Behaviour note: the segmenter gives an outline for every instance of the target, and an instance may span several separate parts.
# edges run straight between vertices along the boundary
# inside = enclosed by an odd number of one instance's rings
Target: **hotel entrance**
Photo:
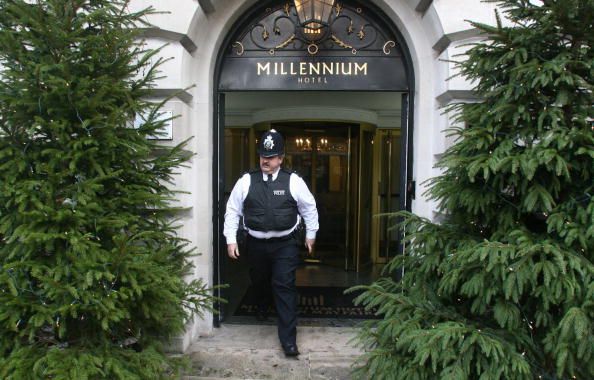
[[[300,175],[309,187],[316,200],[320,226],[313,255],[308,255],[305,247],[301,248],[301,263],[297,272],[297,286],[303,289],[323,288],[343,290],[355,285],[369,283],[378,277],[384,264],[398,253],[399,237],[391,231],[389,221],[373,216],[400,210],[399,188],[400,169],[399,140],[400,134],[398,130],[381,128],[368,123],[325,121],[304,121],[267,122],[247,127],[227,127],[224,133],[224,146],[227,153],[224,159],[226,177],[225,186],[225,202],[228,197],[236,180],[244,173],[258,167],[257,140],[263,131],[274,128],[285,137],[285,155],[283,167]],[[225,295],[229,302],[224,311],[226,322],[242,322],[241,318],[244,299],[249,292],[249,278],[247,262],[243,260],[236,261],[224,258],[222,266],[225,282],[231,286]]]
[[[383,265],[403,250],[400,238],[393,229],[394,220],[378,216],[410,208],[412,161],[411,137],[414,79],[410,57],[400,33],[374,4],[351,1],[340,2],[328,15],[328,22],[318,28],[305,27],[300,23],[295,7],[290,3],[270,0],[249,11],[227,36],[217,62],[215,73],[213,191],[215,200],[213,215],[215,284],[229,284],[218,294],[229,302],[215,306],[221,314],[215,317],[215,325],[222,321],[231,322],[242,316],[250,316],[250,284],[246,260],[228,260],[222,229],[227,200],[236,181],[245,172],[258,168],[257,141],[263,131],[274,128],[284,136],[286,143],[284,167],[297,173],[304,179],[316,199],[320,225],[313,254],[308,256],[304,248],[296,278],[301,306],[312,306],[319,312],[342,297],[344,290],[355,285],[370,283],[380,275]],[[353,307],[351,299],[328,310],[336,318],[335,311]]]

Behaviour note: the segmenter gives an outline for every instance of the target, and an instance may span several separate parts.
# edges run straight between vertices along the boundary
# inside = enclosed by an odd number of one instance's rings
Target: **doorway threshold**
[[[298,326],[298,344],[301,354],[296,358],[285,358],[278,341],[276,325],[233,325],[227,324],[213,330],[209,336],[201,337],[190,347],[188,354],[191,360],[191,368],[184,379],[190,380],[227,378],[225,379],[350,379],[353,365],[363,352],[360,348],[354,346],[353,340],[359,329],[351,327],[324,327]]]
[[[366,319],[333,318],[332,318],[299,318],[298,321],[299,326],[308,327],[341,327],[356,328],[360,326]],[[277,321],[275,317],[270,317],[265,321],[258,321],[252,316],[233,316],[222,322],[227,325],[243,325],[266,326],[277,326]]]

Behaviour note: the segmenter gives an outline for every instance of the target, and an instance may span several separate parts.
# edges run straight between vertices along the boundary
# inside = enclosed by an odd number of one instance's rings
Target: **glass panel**
[[[249,129],[228,129],[230,128],[224,130],[224,148],[226,152],[234,152],[233,159],[225,160],[225,182],[225,194],[229,194],[238,178],[245,172],[249,170]]]
[[[332,9],[334,1],[335,0],[326,0],[322,2],[324,3],[324,8],[321,18],[322,16],[321,20],[327,23],[329,20],[329,19]]]
[[[348,174],[348,128],[335,129],[331,128],[321,128],[311,131],[301,128],[293,128],[276,125],[274,127],[285,136],[286,152],[283,166],[298,173],[304,180],[312,192],[316,200],[318,208],[320,228],[316,241],[315,259],[320,260],[323,264],[343,269],[345,265],[347,230],[347,222],[346,207],[348,192],[347,182]]]
[[[226,206],[230,194],[236,182],[242,174],[250,169],[250,158],[249,129],[245,128],[225,128],[223,140],[225,156],[223,165],[225,174],[224,187],[224,197],[222,205]],[[222,283],[231,285],[222,291],[223,297],[230,302],[222,305],[222,309],[221,319],[227,319],[231,316],[242,298],[245,290],[249,287],[249,277],[248,266],[240,260],[233,260],[229,259],[226,253],[226,240],[222,237],[219,268],[221,272]],[[243,250],[242,246],[239,251]]]
[[[297,13],[300,21],[302,23],[306,22],[308,18],[307,11],[307,7],[311,6],[308,4],[312,1],[308,0],[295,0],[295,4]]]
[[[322,19],[323,15],[324,7],[324,3],[323,3],[319,1],[314,1],[313,4],[313,16],[314,20],[319,21],[326,21]]]

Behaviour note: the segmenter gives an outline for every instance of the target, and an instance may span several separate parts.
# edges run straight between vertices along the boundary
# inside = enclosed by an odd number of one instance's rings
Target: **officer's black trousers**
[[[299,261],[299,252],[295,239],[291,238],[282,240],[276,239],[267,240],[263,239],[258,239],[248,236],[247,243],[248,259],[250,267],[250,275],[253,287],[259,297],[261,307],[267,307],[272,292],[278,316],[278,336],[283,347],[296,344],[297,308],[297,292],[295,282],[295,274]]]

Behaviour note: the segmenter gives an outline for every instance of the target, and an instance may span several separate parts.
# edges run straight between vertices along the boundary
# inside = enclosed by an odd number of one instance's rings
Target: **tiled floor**
[[[322,264],[306,264],[297,269],[297,286],[317,286],[340,287],[348,287],[361,284],[368,284],[378,277],[381,270],[381,266],[376,266],[370,267],[366,270],[360,273],[352,271],[345,271],[344,269]]]
[[[382,266],[378,265],[370,266],[363,271],[359,273],[352,271],[346,271],[341,268],[323,263],[319,264],[310,264],[304,263],[297,268],[296,279],[297,286],[334,287],[343,287],[345,288],[361,284],[368,284],[378,277],[381,272]],[[224,297],[228,301],[224,315],[227,322],[242,323],[242,317],[235,317],[231,320],[232,313],[238,306],[250,284],[249,276],[249,272],[246,261],[242,260],[230,262],[228,259],[225,272],[226,274],[225,279],[229,286],[226,290]],[[313,320],[312,325],[327,325],[324,323],[319,323]],[[338,323],[342,325],[341,321],[335,321],[331,323]]]

